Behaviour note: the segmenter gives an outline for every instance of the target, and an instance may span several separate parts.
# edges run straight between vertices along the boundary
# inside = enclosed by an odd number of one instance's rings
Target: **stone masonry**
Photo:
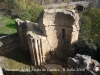
[[[68,68],[67,69],[68,75],[100,75],[100,63],[97,61],[91,58],[91,56],[78,54],[73,58],[69,57],[71,58],[68,58],[68,64],[67,62]]]
[[[23,21],[19,19],[14,20],[16,21],[16,22],[18,33],[22,44],[24,48],[29,47],[30,52],[33,63],[36,66],[38,66],[44,63],[45,63],[46,58],[46,54],[50,51],[55,51],[55,52],[59,58],[60,57],[66,59],[68,58],[71,52],[70,53],[71,49],[71,44],[72,44],[78,40],[79,28],[79,17],[78,13],[75,12],[75,10],[61,9],[44,9],[43,13],[42,11],[38,19],[38,23],[36,23],[29,21]]]

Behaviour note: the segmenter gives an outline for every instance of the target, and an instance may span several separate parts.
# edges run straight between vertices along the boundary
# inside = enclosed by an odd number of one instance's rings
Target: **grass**
[[[31,68],[30,67],[31,64],[32,66],[31,61],[32,63],[29,50],[15,49],[11,51],[10,51],[4,55],[3,56],[5,59],[8,65],[7,68],[12,69],[20,69],[25,68],[23,69],[27,68]]]
[[[8,65],[8,68],[11,69],[19,69],[26,68],[30,68],[30,65],[31,59],[29,51],[19,50],[21,49],[17,49],[13,50],[9,52],[5,55],[3,55],[3,56],[6,61]],[[0,36],[12,34],[17,32],[15,23],[14,19],[12,19],[3,15],[0,14]]]
[[[25,64],[12,59],[10,59],[6,57],[5,56],[6,61],[8,64],[8,68],[11,69],[20,69],[25,68],[23,69],[27,68],[30,68],[30,65]]]
[[[12,34],[17,32],[16,29],[16,28],[15,24],[14,19],[12,19],[2,15],[0,15],[1,19],[0,17],[0,34],[8,34],[6,35]]]

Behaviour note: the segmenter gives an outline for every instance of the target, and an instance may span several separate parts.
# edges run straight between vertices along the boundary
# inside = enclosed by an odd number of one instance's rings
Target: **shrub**
[[[76,53],[87,55],[88,55],[94,58],[95,56],[95,52],[96,54],[97,48],[95,44],[94,44],[92,39],[84,39],[86,40],[83,39],[81,40],[80,40],[74,44],[75,47],[75,51],[78,51]]]
[[[32,21],[36,22],[38,17],[39,17],[39,14],[43,11],[43,7],[41,5],[35,4],[34,4],[29,11],[29,12],[31,15],[31,21]]]
[[[84,15],[80,16],[80,22],[79,20],[80,27],[80,31],[79,38],[84,38],[84,39],[92,37],[91,36],[91,27],[92,29],[91,23],[91,19],[87,16],[85,15],[83,16]]]
[[[43,8],[41,5],[35,4],[34,5],[29,8],[31,9],[23,10],[19,13],[18,14],[19,17],[23,20],[30,20],[34,22],[37,22],[37,18],[38,18],[40,13],[42,12]]]
[[[13,15],[19,15],[17,16],[24,20],[30,20],[36,22],[39,15],[43,9],[44,8],[40,5],[36,4],[33,3],[33,0],[4,0],[4,2],[8,9],[10,9],[13,13]],[[24,11],[23,12],[23,10],[24,10]]]
[[[32,16],[31,18],[31,14],[26,11],[22,11],[19,15],[19,17],[23,20],[31,20]]]

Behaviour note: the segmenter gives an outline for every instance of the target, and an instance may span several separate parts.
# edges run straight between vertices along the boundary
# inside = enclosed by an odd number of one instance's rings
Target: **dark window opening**
[[[78,6],[75,8],[79,11],[83,11],[84,9],[84,7],[82,6]]]
[[[65,37],[65,29],[62,29],[62,38],[64,41]]]

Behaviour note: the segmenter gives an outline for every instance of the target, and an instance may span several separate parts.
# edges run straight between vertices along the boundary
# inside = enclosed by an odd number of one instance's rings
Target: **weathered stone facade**
[[[28,47],[29,46],[30,51],[32,60],[34,65],[36,66],[40,65],[45,62],[46,54],[50,51],[55,51],[58,57],[60,57],[66,59],[69,57],[70,53],[69,53],[71,49],[71,44],[77,41],[78,40],[79,28],[79,17],[77,13],[73,10],[57,9],[45,9],[40,15],[38,19],[38,23],[39,24],[28,21],[24,21],[26,22],[19,20],[21,19],[16,19],[17,30],[18,30],[19,35],[21,42],[22,40],[22,46],[24,43],[25,47]]]
[[[19,22],[19,19],[16,19],[15,25],[16,24],[17,33],[18,33],[21,44],[20,43],[21,48],[25,49],[29,49],[28,44],[27,38],[27,34],[26,31],[27,33],[26,27],[24,23],[24,21],[20,20]]]

